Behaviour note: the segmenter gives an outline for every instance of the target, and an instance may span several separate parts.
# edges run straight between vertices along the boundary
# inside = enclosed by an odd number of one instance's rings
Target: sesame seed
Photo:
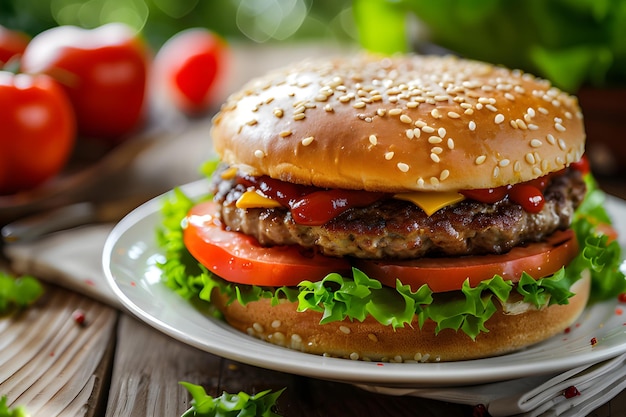
[[[549,114],[549,111],[543,107],[539,107],[537,110],[541,113],[545,115]]]
[[[517,160],[514,164],[514,168],[513,168],[515,172],[520,172],[521,170],[521,163],[518,161]]]
[[[547,141],[552,145],[553,145],[557,142],[552,134],[547,134],[546,137]]]
[[[259,323],[255,322],[252,327],[253,327],[254,330],[259,333],[263,333],[264,331],[264,330],[263,326]]]
[[[343,333],[346,334],[350,334],[351,332],[350,328],[345,326],[339,326],[339,330]]]
[[[566,150],[566,145],[565,141],[561,138],[559,138],[558,141],[559,148],[564,151]]]
[[[543,144],[541,140],[537,139],[532,139],[530,142],[530,146],[534,148],[537,148],[542,146]]]
[[[304,113],[298,113],[293,115],[293,118],[295,121],[302,120],[306,117]]]
[[[486,155],[479,155],[475,160],[475,164],[479,165],[485,162],[486,160]]]
[[[516,123],[519,128],[523,130],[527,130],[527,126],[525,122],[521,119],[516,119]]]
[[[377,143],[377,136],[375,135],[370,135],[369,137],[369,141],[372,145],[376,145]]]
[[[266,155],[265,154],[262,150],[255,150],[254,152],[254,156],[258,158],[262,158]]]
[[[292,135],[292,131],[291,130],[285,130],[287,131],[282,131],[279,133],[279,137],[280,136],[284,138],[289,136]]]
[[[458,113],[450,111],[450,112],[447,113],[448,117],[455,119],[457,119],[461,117]]]
[[[567,129],[560,123],[555,123],[555,129],[560,132],[563,132]]]
[[[356,352],[351,352],[349,356],[351,360],[358,360],[359,358],[359,354]]]
[[[385,159],[387,160],[391,160],[394,156],[395,153],[390,151],[391,152],[386,152],[384,155]]]
[[[494,178],[497,178],[499,176],[500,170],[499,166],[495,166],[493,170],[493,173],[492,174]]]
[[[474,121],[470,121],[468,124],[468,129],[469,127],[470,131],[474,131],[476,128],[476,123]]]
[[[279,108],[275,108],[273,111],[273,113],[276,117],[281,118],[283,115],[284,114],[282,109]]]
[[[281,325],[282,324],[280,320],[274,320],[271,324],[272,327],[275,328],[279,328]]]
[[[445,95],[437,95],[433,97],[435,101],[447,101],[449,100],[449,96]]]
[[[530,130],[538,130],[539,128],[536,124],[530,123],[527,126],[529,131]]]
[[[369,339],[374,342],[378,342],[378,338],[375,334],[371,333],[369,333],[368,336]]]
[[[409,165],[405,163],[401,163],[401,162],[397,164],[397,166],[400,171],[405,173],[409,171]]]
[[[434,108],[430,113],[432,117],[437,119],[442,117],[438,110],[438,109]]]
[[[353,108],[357,108],[358,109],[366,107],[366,103],[362,101],[358,101],[360,102],[356,102],[353,104]]]
[[[442,171],[439,178],[442,182],[443,181],[449,177],[450,173],[450,171],[446,169]]]
[[[440,157],[435,153],[431,153],[430,156],[431,160],[436,163],[439,163],[440,161]]]
[[[473,108],[472,110],[471,108],[466,110],[465,109],[464,114],[468,115],[472,115],[473,113]]]
[[[533,108],[529,108],[527,109],[527,113],[531,118],[534,117],[535,117],[535,110]]]
[[[416,121],[415,120],[414,126],[421,129],[422,128],[426,127],[427,125],[424,121],[420,120]]]
[[[509,165],[510,164],[510,160],[508,159],[504,159],[500,161],[499,161],[498,165],[501,167],[505,167]]]
[[[386,110],[381,108],[378,108],[376,112],[378,116],[382,117],[386,114]]]
[[[535,158],[533,154],[529,152],[525,155],[525,159],[528,164],[535,164]]]
[[[302,143],[303,146],[309,146],[314,141],[314,137],[313,136],[309,136],[309,137],[302,139],[301,143]]]
[[[441,154],[443,152],[443,148],[439,147],[433,147],[432,149],[431,147],[431,152],[437,154]]]
[[[307,108],[303,105],[301,104],[297,106],[296,106],[294,110],[294,114],[296,114],[303,113],[306,109]]]
[[[507,91],[504,95],[505,98],[511,101],[515,101],[515,96],[508,92]]]
[[[415,137],[414,130],[412,129],[407,129],[405,132],[406,137],[409,139],[413,139]]]
[[[437,131],[440,138],[444,138],[445,137],[447,132],[445,128],[441,127]]]
[[[538,176],[543,174],[543,173],[539,167],[534,167],[533,170],[533,174],[537,175]]]
[[[454,149],[455,145],[455,143],[453,139],[452,138],[448,138],[447,143],[447,145],[450,150]]]
[[[433,127],[424,125],[421,129],[424,133],[429,133],[427,134],[434,133],[435,129]]]
[[[497,114],[494,119],[494,122],[497,124],[499,124],[503,122],[505,118],[504,115],[500,114]]]
[[[485,108],[486,108],[491,111],[494,112],[498,111],[497,110],[497,108],[491,104],[487,104],[486,106],[485,104]]]
[[[329,104],[328,104],[324,106],[324,110],[327,112],[332,112],[334,111],[333,107]]]
[[[245,123],[248,124],[246,125],[252,126],[256,125],[258,122],[258,120],[256,119],[252,119]]]
[[[413,131],[414,137],[419,138],[421,136],[421,132],[423,132],[418,128],[414,128]]]
[[[439,180],[438,178],[433,176],[433,177],[430,178],[430,181],[431,185],[435,186],[439,184]]]
[[[402,114],[400,117],[400,121],[408,124],[413,123],[413,121],[408,115]]]
[[[389,115],[394,116],[400,115],[402,112],[402,110],[398,108],[393,108],[395,109],[391,109],[388,111]]]
[[[444,140],[441,137],[437,136],[431,136],[428,138],[428,142],[432,144],[435,144],[440,143]]]
[[[406,103],[407,108],[413,109],[418,107],[420,103],[413,101]]]
[[[424,186],[424,182],[423,178],[420,177],[417,181],[417,185],[419,188],[423,188]]]
[[[517,129],[519,128],[516,121],[514,120],[510,120],[510,124],[512,128]]]

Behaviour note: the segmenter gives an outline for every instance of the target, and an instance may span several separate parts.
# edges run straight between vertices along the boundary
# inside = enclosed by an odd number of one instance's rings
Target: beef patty
[[[521,206],[506,198],[494,204],[481,203],[468,199],[440,210],[429,216],[420,208],[409,202],[391,198],[382,200],[363,208],[352,208],[322,226],[308,226],[295,223],[289,211],[283,208],[266,208],[244,209],[236,208],[235,202],[247,188],[231,180],[223,180],[216,174],[211,190],[217,202],[222,204],[221,217],[228,229],[254,236],[263,245],[297,245],[318,250],[328,256],[349,256],[371,259],[391,258],[406,259],[430,256],[451,256],[504,253],[516,246],[541,240],[558,229],[565,229],[569,227],[575,210],[583,199],[586,191],[585,184],[579,171],[568,168],[563,175],[554,176],[544,193],[545,205],[539,213],[530,213],[523,210]]]

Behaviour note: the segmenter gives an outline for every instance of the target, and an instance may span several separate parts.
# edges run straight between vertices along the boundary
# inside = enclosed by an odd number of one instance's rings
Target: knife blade
[[[88,224],[112,222],[118,221],[123,217],[148,199],[145,195],[143,198],[137,197],[131,197],[119,200],[100,202],[79,202],[22,218],[7,224],[0,231],[3,242],[7,244],[34,240],[48,234]]]

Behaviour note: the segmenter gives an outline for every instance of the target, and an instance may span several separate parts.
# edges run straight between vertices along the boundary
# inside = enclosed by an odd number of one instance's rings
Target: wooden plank
[[[45,295],[33,306],[19,313],[0,319],[0,394],[8,397],[9,404],[25,406],[33,417],[76,416],[93,416],[103,396],[102,387],[107,384],[117,314],[116,310],[78,294],[53,286],[48,286]],[[86,320],[82,326],[72,318],[74,310],[82,310]]]
[[[139,417],[143,416],[158,417],[180,416],[189,406],[190,398],[186,390],[177,383],[183,381],[212,385],[219,384],[222,359],[186,345],[152,329],[128,315],[122,315],[118,329],[118,340],[106,416],[117,417]]]

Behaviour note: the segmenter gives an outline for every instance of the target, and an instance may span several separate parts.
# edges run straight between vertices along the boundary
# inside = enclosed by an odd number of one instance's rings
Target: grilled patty
[[[444,208],[429,216],[420,208],[409,202],[391,198],[382,200],[363,208],[352,208],[322,226],[309,226],[296,224],[287,209],[277,208],[239,209],[235,207],[235,202],[246,189],[232,180],[223,180],[216,174],[211,191],[222,206],[222,220],[229,229],[254,236],[263,245],[298,245],[317,250],[329,256],[350,256],[369,259],[393,258],[404,259],[438,256],[451,256],[505,253],[513,247],[541,240],[555,231],[569,227],[575,210],[583,199],[586,191],[585,184],[579,171],[568,169],[564,175],[555,176],[544,192],[545,204],[542,210],[535,214],[524,211],[521,206],[506,198],[494,204],[482,203],[467,199],[461,202]]]

